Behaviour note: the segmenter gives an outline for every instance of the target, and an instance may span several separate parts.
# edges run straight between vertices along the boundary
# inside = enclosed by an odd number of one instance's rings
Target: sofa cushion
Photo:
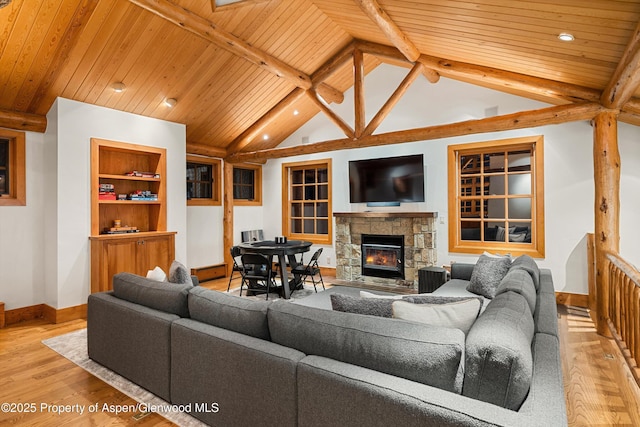
[[[528,255],[524,254],[515,259],[512,263],[510,269],[521,269],[529,273],[533,281],[536,291],[540,288],[540,272],[536,262],[533,258]]]
[[[453,302],[442,304],[417,304],[405,301],[394,301],[392,304],[393,318],[400,319],[429,324],[429,325],[440,326],[459,329],[466,334],[469,330],[479,314],[481,306],[481,302],[477,299],[473,298],[468,300]]]
[[[466,356],[463,395],[517,411],[527,395],[532,379],[533,360],[531,346],[534,333],[533,319],[528,304],[523,296],[512,291],[508,291],[496,296],[472,326],[466,337]]]
[[[511,259],[504,257],[497,258],[481,255],[474,267],[467,290],[471,292],[492,299],[495,295],[495,291],[500,282],[508,271],[511,264]]]
[[[258,338],[269,340],[270,336],[267,318],[267,311],[270,301],[256,300],[251,300],[200,287],[194,287],[189,294],[188,305],[191,318],[208,324]]]
[[[382,298],[365,298],[335,293],[330,295],[331,304],[333,311],[338,311],[358,314],[392,318],[392,310],[391,305],[394,299]]]
[[[187,301],[189,290],[194,286],[186,284],[177,284],[166,282],[159,282],[129,273],[118,273],[113,276],[113,292],[116,297],[135,303],[183,317],[189,317],[189,311]]]
[[[528,272],[519,268],[514,269],[510,269],[506,276],[502,280],[496,291],[496,295],[510,291],[516,292],[524,297],[529,305],[532,314],[535,312],[537,296],[535,287],[532,279]]]
[[[273,342],[299,350],[308,355],[322,356],[375,370],[454,392],[459,393],[461,389],[463,372],[464,334],[459,330],[373,316],[361,316],[353,314],[307,307],[282,301],[274,301],[269,307],[268,314],[269,328]]]

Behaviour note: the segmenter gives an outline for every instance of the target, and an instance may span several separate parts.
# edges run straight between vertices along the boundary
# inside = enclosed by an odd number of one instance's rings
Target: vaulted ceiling
[[[425,77],[435,85],[440,77],[453,78],[559,105],[585,102],[622,110],[621,120],[640,124],[640,93],[638,83],[640,2],[631,0],[245,0],[218,7],[213,0],[14,0],[0,11],[0,126],[44,132],[47,113],[57,96],[187,125],[187,152],[220,156],[273,148],[321,110],[331,116],[330,104],[343,102],[343,93],[354,85],[354,70],[365,74],[384,62],[414,70],[412,79]],[[346,125],[345,134],[353,140],[362,134],[362,124]],[[563,32],[572,34],[576,40],[566,43],[556,37]],[[114,83],[124,83],[124,92],[114,92]],[[169,97],[178,101],[172,108],[163,103]]]

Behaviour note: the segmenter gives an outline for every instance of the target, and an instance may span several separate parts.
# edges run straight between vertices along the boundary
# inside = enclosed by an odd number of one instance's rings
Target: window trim
[[[288,238],[310,241],[316,244],[322,244],[331,245],[333,241],[333,225],[332,194],[332,158],[321,159],[297,162],[287,163],[282,163],[282,234]],[[328,222],[328,232],[326,235],[322,234],[291,233],[290,196],[291,195],[289,178],[291,169],[313,166],[314,165],[321,166],[327,168],[328,180],[328,214],[327,218]]]
[[[542,135],[535,135],[526,137],[453,145],[448,145],[448,186],[449,252],[457,253],[480,254],[486,251],[498,253],[509,253],[515,256],[525,254],[538,258],[544,258],[545,254],[544,187],[544,139]],[[460,239],[460,192],[459,159],[461,154],[471,154],[494,149],[501,151],[512,150],[525,147],[532,149],[532,188],[531,192],[532,200],[532,236],[530,244],[487,241],[469,241]]]
[[[9,195],[4,195],[0,196],[0,206],[26,206],[26,156],[25,145],[26,139],[25,132],[12,131],[7,129],[0,129],[0,136],[4,139],[8,139],[10,148],[9,165],[10,186]]]
[[[234,206],[262,206],[262,166],[255,164],[239,163],[237,164],[233,164],[233,170],[236,168],[245,169],[251,169],[255,171],[254,176],[254,194],[255,198],[253,200],[241,199],[236,199],[233,195],[233,187],[234,183],[232,181],[232,192],[233,202]],[[233,178],[233,171],[232,172],[232,180]]]
[[[221,190],[222,172],[222,163],[220,159],[190,155],[186,155],[186,163],[194,163],[211,165],[213,181],[212,186],[212,198],[197,198],[187,199],[187,206],[221,206],[222,204]]]

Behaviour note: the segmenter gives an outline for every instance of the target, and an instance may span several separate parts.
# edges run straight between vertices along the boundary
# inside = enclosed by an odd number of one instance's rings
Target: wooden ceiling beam
[[[317,70],[310,76],[315,87],[316,86],[328,79],[331,75],[347,62],[351,60],[356,41],[354,40],[346,45],[332,57],[328,60]]]
[[[487,133],[543,126],[583,120],[592,120],[599,112],[607,110],[598,103],[585,103],[579,104],[562,105],[498,116],[449,124],[426,127],[366,136],[359,138],[347,138],[314,143],[296,146],[270,149],[244,153],[238,153],[228,156],[227,160],[231,162],[252,162],[263,160],[341,150],[439,139],[467,135]]]
[[[297,87],[308,89],[312,88],[311,78],[303,72],[289,65],[267,53],[254,47],[236,36],[226,31],[207,19],[201,17],[186,9],[167,0],[129,0],[130,2],[171,22],[178,26],[187,30],[218,46],[235,54],[275,75],[286,79]]]
[[[198,155],[217,158],[224,158],[228,152],[223,148],[215,147],[207,145],[195,143],[191,143],[187,142],[186,147],[186,153],[189,154]]]
[[[620,108],[630,100],[640,84],[640,25],[639,23],[610,81],[602,94],[601,99],[602,104],[606,107],[616,109]]]
[[[278,118],[282,113],[286,111],[305,94],[305,90],[301,88],[296,88],[284,98],[275,106],[259,119],[255,122],[240,135],[227,147],[226,152],[233,153],[241,150],[246,146],[260,133],[270,124]]]
[[[340,104],[344,101],[344,93],[336,89],[329,85],[324,83],[319,83],[315,89],[318,94],[329,104],[333,103]]]
[[[46,116],[39,115],[28,113],[23,113],[0,109],[0,127],[23,131],[29,131],[42,133],[45,132],[47,125],[47,120]]]
[[[372,134],[387,116],[406,92],[411,85],[423,71],[423,65],[418,62],[414,66],[403,80],[398,87],[369,123],[361,136],[367,136]]]
[[[378,3],[377,0],[354,0],[369,18],[379,27],[386,37],[409,61],[413,63],[417,61],[421,54],[417,47],[413,44],[405,34]]]
[[[407,61],[413,64],[418,61],[421,55],[420,51],[375,0],[355,0],[368,17],[382,30],[388,40],[394,45]],[[422,69],[426,79],[432,83],[438,83],[440,76],[436,71],[426,66]]]
[[[334,112],[319,99],[317,93],[312,88],[306,92],[310,100],[312,100],[328,118],[342,130],[348,138],[355,138],[355,131]]]
[[[354,83],[354,115],[355,113],[354,128],[355,136],[360,138],[366,126],[365,109],[365,96],[364,81],[365,75],[364,64],[364,60],[362,51],[355,49],[353,53]]]

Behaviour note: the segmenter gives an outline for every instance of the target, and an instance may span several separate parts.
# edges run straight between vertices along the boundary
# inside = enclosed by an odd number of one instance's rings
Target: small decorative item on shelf
[[[157,201],[158,199],[158,195],[151,192],[152,191],[144,190],[137,190],[135,191],[129,195],[129,199],[131,200],[142,201]]]
[[[160,178],[160,174],[151,172],[147,172],[135,171],[136,170],[125,173],[125,175],[130,176],[139,177],[150,178],[154,178],[158,179]]]
[[[127,194],[118,194],[117,196],[117,200],[127,200]]]
[[[122,223],[120,219],[114,219],[113,222],[113,226],[109,228],[104,228],[104,234],[116,234],[135,233],[140,231],[136,228],[138,227],[123,225],[122,227]]]
[[[116,200],[115,190],[113,184],[100,184],[99,186],[99,190],[98,199],[101,200]]]

